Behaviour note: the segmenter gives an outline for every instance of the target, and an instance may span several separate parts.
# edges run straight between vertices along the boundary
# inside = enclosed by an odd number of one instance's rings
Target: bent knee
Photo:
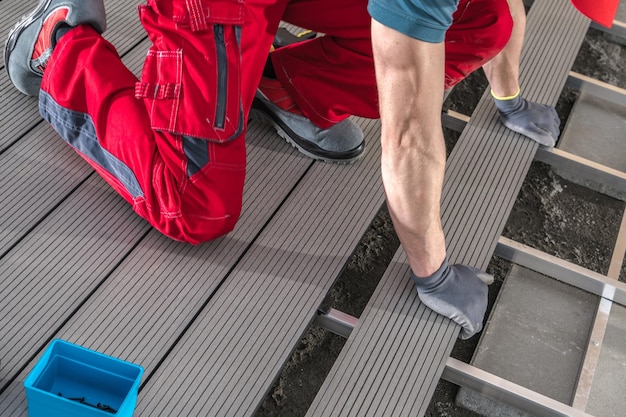
[[[237,215],[228,216],[221,218],[200,219],[193,217],[184,218],[184,222],[178,222],[176,229],[164,234],[174,239],[196,245],[210,241],[226,235],[234,229],[239,217],[237,212]]]
[[[233,230],[240,216],[242,208],[243,176],[236,181],[228,181],[229,187],[217,186],[214,182],[212,187],[204,187],[196,188],[192,193],[189,189],[184,194],[179,217],[170,220],[172,227],[177,235],[176,239],[195,244],[206,242],[225,235]]]
[[[199,180],[188,184],[182,193],[169,195],[168,204],[162,204],[152,206],[135,202],[134,208],[136,212],[150,222],[152,226],[165,235],[175,240],[196,244],[203,243],[225,235],[234,229],[242,210],[242,198],[245,169],[233,170],[227,177],[214,172],[203,180]]]
[[[147,218],[155,228],[168,237],[178,241],[186,242],[194,245],[207,242],[223,236],[231,232],[235,227],[241,213],[241,197],[228,200],[223,198],[213,199],[202,207],[186,207],[178,213],[170,213],[167,215],[160,213],[159,217]]]

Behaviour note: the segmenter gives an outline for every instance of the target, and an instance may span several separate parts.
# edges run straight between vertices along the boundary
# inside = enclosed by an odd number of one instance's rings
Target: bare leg
[[[418,276],[429,276],[441,266],[445,258],[445,240],[441,224],[440,204],[446,156],[440,117],[444,87],[444,43],[428,43],[409,37],[372,20],[372,37],[381,113],[382,131],[382,175],[390,213],[400,240],[406,253],[412,270]]]
[[[519,91],[519,70],[520,58],[525,32],[525,26],[526,16],[524,6],[522,0],[509,0],[510,9],[514,24],[510,40],[502,51],[491,60],[482,66],[494,94],[499,97],[508,97],[513,96]]]

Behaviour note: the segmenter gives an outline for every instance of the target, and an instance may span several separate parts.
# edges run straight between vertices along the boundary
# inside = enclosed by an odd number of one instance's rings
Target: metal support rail
[[[495,254],[516,263],[600,296],[600,299],[577,384],[572,407],[582,410],[586,409],[603,343],[613,303],[625,305],[626,299],[626,284],[618,282],[619,274],[626,251],[626,211],[623,216],[620,229],[613,252],[608,273],[604,276],[577,266],[505,238],[501,238],[495,250]]]
[[[592,417],[585,412],[528,389],[492,374],[453,358],[449,358],[441,378],[453,383],[476,391],[488,397],[502,402],[537,416],[552,417]]]
[[[507,238],[501,237],[496,247],[494,254],[502,258],[545,275],[622,305],[626,307],[626,285],[616,280],[545,253]]]
[[[592,21],[591,27],[609,34],[620,38],[626,41],[626,23],[620,21],[614,20],[611,28],[607,28],[596,23]]]

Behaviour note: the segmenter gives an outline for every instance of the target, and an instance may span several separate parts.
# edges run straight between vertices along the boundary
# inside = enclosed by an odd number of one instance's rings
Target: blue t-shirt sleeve
[[[459,0],[368,0],[368,11],[373,19],[386,26],[396,30],[410,37],[427,42],[437,43],[443,41],[447,30],[452,22],[452,16],[456,10]]]

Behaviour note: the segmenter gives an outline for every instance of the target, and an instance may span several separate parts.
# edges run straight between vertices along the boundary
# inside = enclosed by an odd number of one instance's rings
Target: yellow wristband
[[[514,95],[510,96],[508,96],[500,97],[494,94],[493,90],[491,90],[491,94],[495,99],[500,100],[510,100],[514,99],[519,96],[521,92],[521,89],[518,85],[518,89],[517,91]]]

